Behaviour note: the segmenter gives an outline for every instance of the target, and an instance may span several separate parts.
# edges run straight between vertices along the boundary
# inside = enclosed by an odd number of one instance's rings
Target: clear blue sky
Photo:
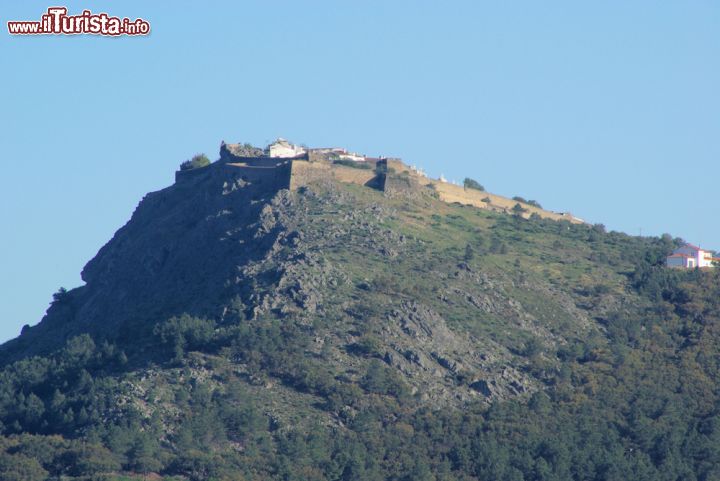
[[[535,199],[551,210],[569,210],[588,221],[633,234],[658,235],[665,232],[720,250],[720,228],[716,209],[720,153],[720,5],[716,0],[672,2],[642,1],[383,1],[99,2],[67,2],[71,14],[84,9],[151,21],[152,34],[146,38],[58,37],[10,37],[4,24],[8,20],[35,20],[54,2],[0,0],[0,144],[3,156],[0,191],[0,341],[16,336],[24,323],[37,324],[58,286],[78,287],[80,269],[128,218],[144,193],[170,185],[178,163],[201,151],[216,159],[220,140],[263,144],[279,135],[312,146],[341,146],[369,154],[396,156],[452,179],[474,177],[494,193]]]

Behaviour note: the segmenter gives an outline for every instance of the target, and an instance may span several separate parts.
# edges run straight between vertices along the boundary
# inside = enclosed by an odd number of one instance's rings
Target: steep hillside
[[[718,275],[713,272],[669,272],[658,265],[674,242],[669,238],[637,238],[591,226],[539,218],[525,218],[440,201],[432,188],[394,196],[358,185],[320,179],[294,191],[272,191],[242,179],[198,176],[145,197],[130,220],[82,271],[86,286],[59,293],[42,322],[0,348],[3,369],[0,387],[0,472],[4,479],[43,479],[48,475],[80,478],[153,473],[185,479],[527,479],[714,479],[719,474],[718,429]]]

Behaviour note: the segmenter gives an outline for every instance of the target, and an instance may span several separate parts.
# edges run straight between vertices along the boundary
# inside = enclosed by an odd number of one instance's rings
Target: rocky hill
[[[44,479],[50,476],[83,479],[124,479],[151,475],[179,479],[437,479],[713,479],[720,474],[718,394],[718,273],[665,271],[661,257],[676,244],[671,238],[638,238],[588,225],[442,202],[434,189],[388,192],[320,177],[292,190],[272,188],[234,176],[193,175],[191,179],[145,196],[131,218],[83,269],[84,287],[58,292],[44,320],[0,348],[1,375],[0,392],[0,478],[5,479]]]

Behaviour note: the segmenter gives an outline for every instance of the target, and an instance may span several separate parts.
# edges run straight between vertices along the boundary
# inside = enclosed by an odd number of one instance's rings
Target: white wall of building
[[[279,139],[268,146],[268,154],[270,157],[287,158],[295,157],[305,153],[305,149],[299,146],[297,146],[283,139]]]
[[[684,268],[688,267],[687,266],[687,258],[678,256],[671,256],[667,257],[666,262],[667,267]]]
[[[693,268],[698,267],[702,268],[707,267],[714,267],[712,253],[708,251],[690,245],[686,245],[674,250],[673,255],[666,257],[666,265],[670,267]]]
[[[353,153],[344,153],[338,155],[338,158],[344,160],[360,161],[364,161],[365,160],[365,156]]]
[[[698,261],[697,265],[700,267],[711,267],[713,266],[712,259],[712,254],[709,252],[704,250],[700,250],[698,254]]]

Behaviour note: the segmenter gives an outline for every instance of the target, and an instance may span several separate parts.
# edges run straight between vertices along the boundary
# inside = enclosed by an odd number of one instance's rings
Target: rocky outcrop
[[[224,161],[231,161],[235,158],[254,157],[260,157],[264,154],[262,149],[253,146],[249,144],[242,144],[238,143],[234,144],[227,144],[223,141],[220,147],[220,159]]]
[[[183,313],[213,319],[220,325],[267,320],[295,324],[315,340],[307,354],[322,358],[338,378],[360,383],[370,359],[379,360],[395,371],[423,403],[437,407],[523,396],[540,388],[542,383],[529,372],[527,359],[522,355],[523,339],[537,337],[549,351],[565,340],[542,315],[573,319],[575,329],[591,329],[591,321],[569,295],[545,283],[516,278],[503,271],[480,271],[467,262],[443,262],[449,251],[411,234],[402,209],[431,209],[436,201],[408,175],[388,175],[393,191],[402,194],[402,201],[390,194],[345,187],[334,178],[319,178],[297,190],[281,189],[264,177],[245,176],[242,169],[218,162],[201,173],[143,198],[131,218],[82,270],[84,286],[74,289],[51,307],[40,325],[25,330],[20,338],[0,347],[0,363],[52,350],[79,332],[117,341],[151,334],[154,324]],[[542,309],[524,301],[541,297]],[[246,152],[224,145],[227,155]],[[396,270],[419,279],[398,277]]]
[[[233,296],[239,270],[253,260],[264,258],[272,248],[282,228],[264,230],[258,223],[262,218],[264,208],[277,193],[262,190],[252,183],[233,176],[207,175],[148,194],[140,203],[130,219],[82,270],[82,278],[86,284],[69,292],[64,302],[52,305],[41,323],[27,330],[24,336],[3,346],[0,352],[0,358],[11,359],[50,350],[70,336],[83,332],[105,337],[131,336],[136,329],[184,312],[202,316],[216,317],[222,310],[226,299]]]

